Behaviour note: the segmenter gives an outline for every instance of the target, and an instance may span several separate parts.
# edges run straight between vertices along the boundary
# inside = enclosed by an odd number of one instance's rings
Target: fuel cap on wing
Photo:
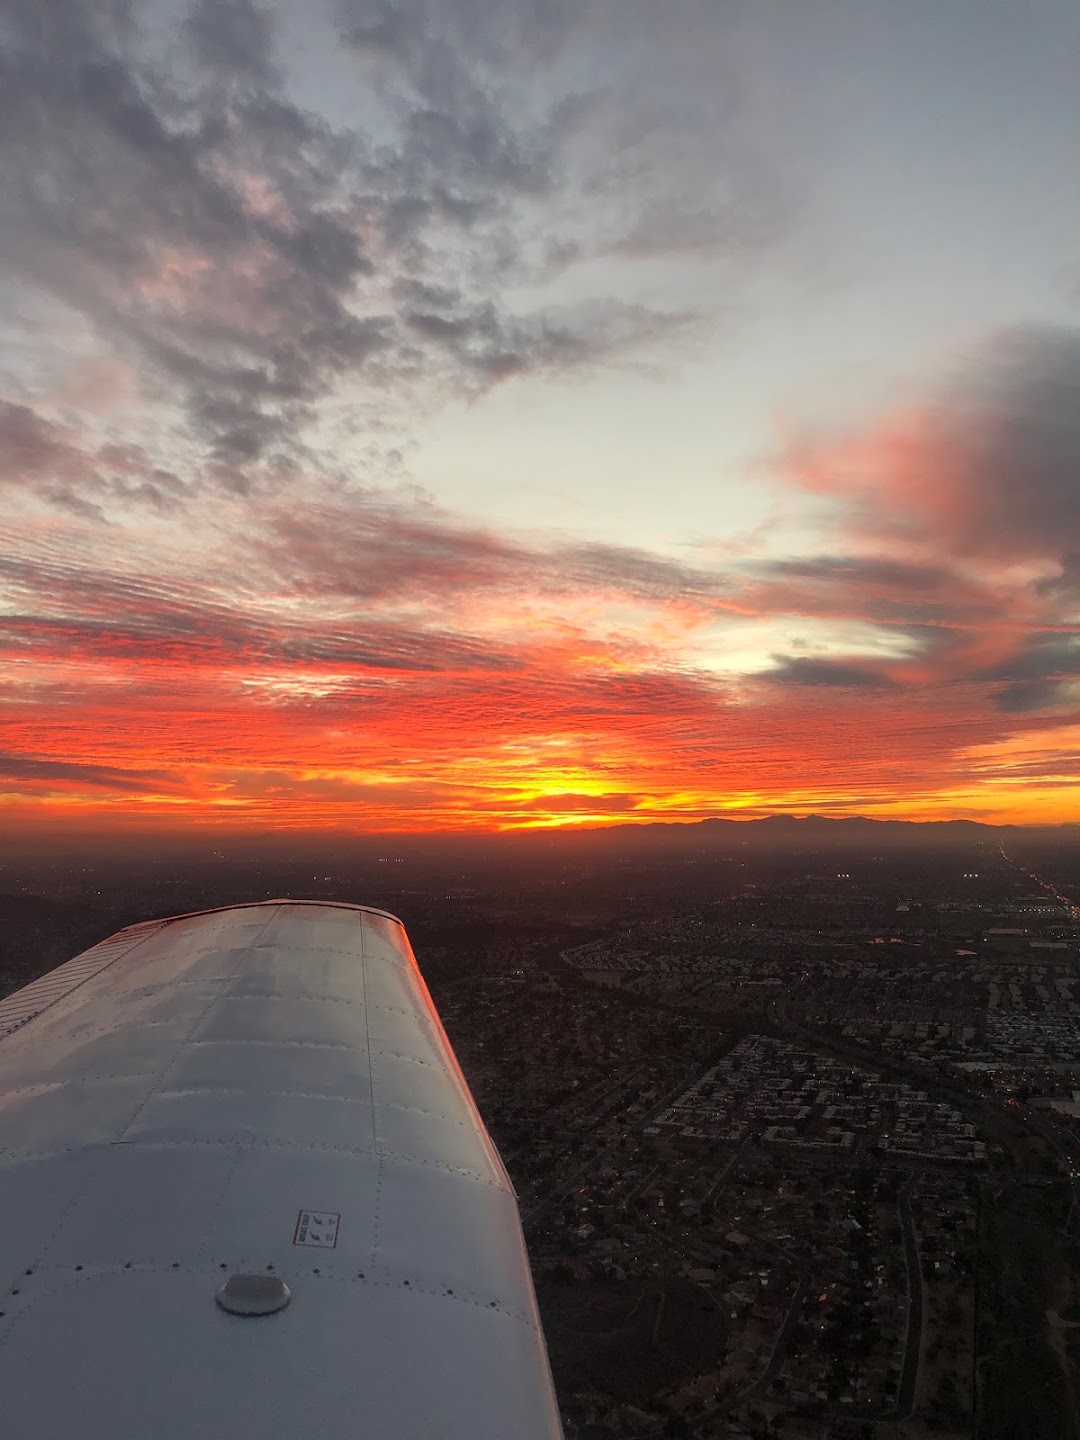
[[[283,1309],[291,1299],[291,1290],[285,1282],[275,1275],[238,1273],[232,1275],[218,1290],[215,1297],[218,1305],[229,1313],[245,1316],[255,1316],[271,1314]]]

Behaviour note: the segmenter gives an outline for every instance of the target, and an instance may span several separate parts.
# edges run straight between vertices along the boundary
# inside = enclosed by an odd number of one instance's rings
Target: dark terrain
[[[370,903],[401,916],[472,1088],[516,1184],[569,1436],[985,1437],[1076,1437],[1080,1359],[1080,1133],[1067,1105],[1080,1072],[1080,858],[1078,831],[783,820],[455,838],[192,840],[83,848],[9,843],[0,852],[0,994],[13,990],[127,924],[159,916],[278,896]]]

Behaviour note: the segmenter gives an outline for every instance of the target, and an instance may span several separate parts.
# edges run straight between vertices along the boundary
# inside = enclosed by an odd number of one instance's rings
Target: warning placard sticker
[[[336,1248],[341,1213],[318,1210],[301,1209],[297,1218],[293,1240],[294,1245],[328,1248]]]

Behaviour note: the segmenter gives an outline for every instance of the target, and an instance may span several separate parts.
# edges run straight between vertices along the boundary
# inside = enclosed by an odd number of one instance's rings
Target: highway
[[[905,1342],[905,1351],[897,1402],[897,1419],[909,1419],[914,1408],[922,1335],[924,1300],[922,1275],[910,1202],[911,1193],[917,1182],[917,1176],[911,1176],[901,1188],[898,1197],[898,1205],[903,1232],[908,1282],[908,1312]]]

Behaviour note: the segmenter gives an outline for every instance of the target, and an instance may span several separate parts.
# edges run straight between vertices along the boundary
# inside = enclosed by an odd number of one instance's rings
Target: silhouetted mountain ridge
[[[857,816],[836,817],[813,814],[802,816],[779,814],[756,819],[715,817],[694,821],[665,821],[598,827],[582,827],[575,831],[546,832],[551,836],[576,834],[632,848],[679,848],[718,844],[756,848],[775,848],[821,844],[902,848],[918,845],[989,843],[996,846],[1011,837],[1080,844],[1080,823],[1049,826],[997,825],[965,819],[915,821]]]

